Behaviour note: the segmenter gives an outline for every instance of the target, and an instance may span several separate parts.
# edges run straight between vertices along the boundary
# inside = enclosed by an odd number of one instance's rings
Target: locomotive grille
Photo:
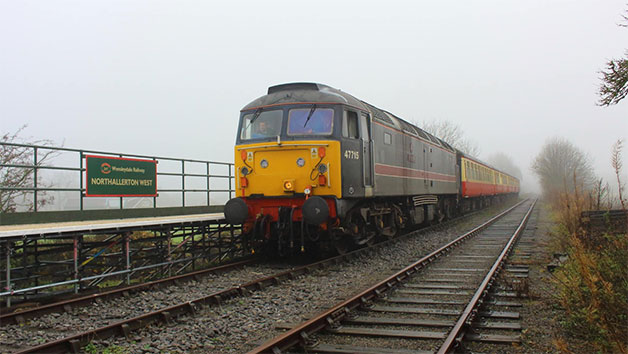
[[[393,125],[393,123],[391,119],[381,110],[363,101],[361,102],[366,105],[370,109],[372,113],[374,118],[376,119],[387,123]]]
[[[415,207],[416,206],[417,206],[429,204],[437,204],[438,200],[438,197],[434,195],[421,195],[419,196],[414,196],[412,199]]]

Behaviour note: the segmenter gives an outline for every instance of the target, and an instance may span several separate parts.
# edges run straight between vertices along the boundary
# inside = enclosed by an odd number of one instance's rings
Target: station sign
[[[156,161],[126,158],[121,158],[104,156],[86,155],[86,197],[138,197],[157,196],[157,190]]]

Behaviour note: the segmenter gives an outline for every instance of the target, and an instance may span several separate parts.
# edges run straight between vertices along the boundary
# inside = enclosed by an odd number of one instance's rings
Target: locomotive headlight
[[[327,166],[322,164],[318,166],[318,170],[320,174],[324,174],[327,170]]]
[[[248,168],[245,166],[241,168],[241,173],[243,176],[247,176],[250,172]]]
[[[294,191],[294,180],[292,179],[288,180],[284,180],[283,187],[286,192]]]
[[[305,164],[305,160],[301,157],[299,157],[296,162],[299,167],[303,167]]]
[[[308,195],[311,194],[311,189],[308,187],[307,186],[304,190],[304,194]]]
[[[265,159],[264,159],[260,162],[260,166],[263,168],[267,168],[269,164],[267,160]]]

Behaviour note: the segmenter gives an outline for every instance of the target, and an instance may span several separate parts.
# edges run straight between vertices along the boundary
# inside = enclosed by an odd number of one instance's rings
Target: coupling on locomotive
[[[309,247],[332,247],[341,252],[384,238],[394,237],[403,228],[442,221],[457,214],[485,206],[519,192],[519,180],[455,149],[447,143],[394,115],[329,86],[313,83],[290,83],[270,87],[267,94],[246,105],[241,111],[235,150],[235,168],[236,196],[225,204],[225,218],[229,223],[242,226],[243,234],[254,248],[266,247],[284,255],[296,250],[303,251]]]

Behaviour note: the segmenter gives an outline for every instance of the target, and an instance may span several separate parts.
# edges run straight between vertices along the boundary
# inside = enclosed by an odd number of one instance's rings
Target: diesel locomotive
[[[446,142],[396,116],[334,88],[316,83],[289,83],[270,87],[267,94],[246,105],[241,111],[235,150],[236,197],[228,201],[224,210],[228,223],[242,225],[242,231],[254,248],[271,247],[281,255],[313,246],[329,245],[341,253],[358,246],[373,242],[378,238],[390,238],[406,227],[436,222],[470,210],[482,207],[519,192],[519,180],[455,149]]]

